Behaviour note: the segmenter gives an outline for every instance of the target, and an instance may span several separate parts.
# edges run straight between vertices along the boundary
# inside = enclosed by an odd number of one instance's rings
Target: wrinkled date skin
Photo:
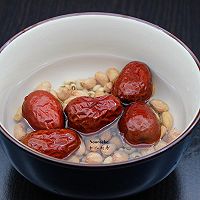
[[[102,96],[94,98],[88,97],[78,97],[74,99],[66,106],[65,111],[64,111],[68,118],[68,123],[69,127],[71,127],[83,133],[91,133],[99,130],[106,125],[107,125],[113,121],[120,115],[122,111],[122,107],[120,101],[116,97],[112,95],[107,95],[109,96]]]
[[[142,102],[137,102],[139,103],[135,103],[128,107],[124,113],[119,121],[118,126],[121,133],[124,137],[127,142],[133,145],[149,144],[153,144],[158,141],[159,141],[161,133],[160,124],[156,116],[153,112],[149,106]]]
[[[52,157],[62,159],[66,157],[79,148],[81,143],[80,139],[78,135],[75,131],[68,129],[51,129],[47,130],[43,130],[35,131],[31,133],[26,135],[22,140],[23,143],[33,149],[39,152]]]
[[[133,102],[141,101],[145,101],[149,99],[151,97],[152,93],[152,76],[150,71],[147,65],[144,63],[138,61],[134,61],[129,63],[124,67],[119,76],[115,82],[114,85],[112,89],[112,94],[118,97],[122,102],[127,104]]]
[[[23,117],[27,120],[31,127],[36,130],[47,129],[65,128],[64,127],[64,115],[63,111],[62,106],[58,100],[51,94],[46,91],[38,90],[33,92],[32,92],[27,96],[25,98],[22,107],[22,113]]]

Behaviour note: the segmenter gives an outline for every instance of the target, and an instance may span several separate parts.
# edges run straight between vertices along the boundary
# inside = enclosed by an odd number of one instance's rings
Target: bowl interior
[[[174,117],[175,126],[178,130],[183,131],[189,126],[198,112],[200,107],[200,76],[198,66],[191,55],[181,44],[158,28],[152,26],[141,21],[117,16],[97,15],[92,14],[90,15],[83,15],[57,18],[40,24],[21,34],[7,45],[2,51],[0,55],[0,66],[1,70],[0,77],[0,113],[0,122],[12,135],[14,123],[12,117],[18,106],[22,104],[24,98],[41,81],[48,80],[52,82],[54,88],[57,88],[65,80],[71,80],[93,76],[96,71],[105,71],[109,66],[114,66],[120,69],[133,60],[138,60],[148,64],[153,74],[153,79],[156,86],[156,92],[153,98],[160,98],[167,102]]]

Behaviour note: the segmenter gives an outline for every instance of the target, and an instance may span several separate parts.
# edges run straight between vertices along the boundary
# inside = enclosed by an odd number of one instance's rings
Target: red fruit
[[[22,140],[23,143],[29,147],[39,152],[49,156],[61,159],[66,157],[80,147],[81,142],[79,137],[77,133],[75,131],[68,129],[51,129],[49,130],[43,130],[35,131],[25,136]]]
[[[90,97],[78,97],[72,100],[66,107],[64,111],[66,114],[68,118],[68,123],[69,127],[71,127],[83,133],[89,133],[97,131],[103,127],[107,125],[113,121],[120,115],[122,111],[122,107],[120,101],[116,97],[112,95],[107,95],[109,96],[103,96],[94,98]]]
[[[46,91],[38,90],[33,92],[32,92],[27,96],[25,98],[22,107],[22,113],[23,117],[27,120],[31,127],[36,130],[45,129],[49,129],[64,128],[64,115],[63,111],[62,106],[58,100],[51,94]]]
[[[116,80],[112,89],[112,94],[118,97],[121,101],[125,103],[129,103],[139,101],[145,101],[149,99],[151,97],[152,93],[152,76],[150,71],[147,65],[144,63],[138,61],[134,61],[129,63],[124,67],[119,76]]]
[[[127,109],[124,113],[119,121],[118,126],[120,131],[128,142],[129,143],[133,145],[146,144],[153,144],[158,141],[159,141],[161,133],[160,124],[156,116],[153,112],[149,106],[142,102],[138,102],[133,104],[127,108]]]

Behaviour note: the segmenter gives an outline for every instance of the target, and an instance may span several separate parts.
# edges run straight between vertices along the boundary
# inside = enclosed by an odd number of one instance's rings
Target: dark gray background
[[[59,15],[78,12],[84,12],[93,11],[118,13],[137,17],[148,21],[158,25],[171,32],[185,43],[195,54],[200,59],[200,1],[190,0],[116,0],[0,0],[0,47],[12,36],[23,29],[35,23],[48,18]],[[193,132],[193,140],[191,145],[185,153],[176,170],[163,181],[152,188],[131,198],[134,200],[151,200],[200,200],[200,125],[197,125]],[[42,200],[46,199],[51,200],[60,200],[61,198],[45,191],[30,183],[17,172],[11,165],[9,161],[4,154],[0,145],[0,200]]]

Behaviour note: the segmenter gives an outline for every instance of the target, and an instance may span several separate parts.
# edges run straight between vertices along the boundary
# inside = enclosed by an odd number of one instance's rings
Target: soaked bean
[[[126,152],[120,151],[116,151],[113,156],[113,162],[116,162],[114,163],[119,162],[128,161],[128,154],[124,153]]]
[[[114,144],[118,147],[116,148],[119,148],[123,146],[123,144],[121,140],[118,136],[113,136],[115,137],[112,137],[110,141],[109,142],[109,143]]]
[[[105,144],[101,146],[101,151],[104,156],[108,156],[114,153],[114,152],[117,148],[115,144]]]
[[[105,158],[103,162],[103,164],[110,164],[114,161],[113,160],[112,156],[109,156]]]
[[[102,163],[103,159],[101,155],[99,153],[95,152],[91,152],[87,154],[85,158],[85,162],[89,164],[98,164]]]
[[[17,122],[21,121],[23,119],[22,112],[22,106],[18,107],[17,111],[13,117],[13,119]]]

